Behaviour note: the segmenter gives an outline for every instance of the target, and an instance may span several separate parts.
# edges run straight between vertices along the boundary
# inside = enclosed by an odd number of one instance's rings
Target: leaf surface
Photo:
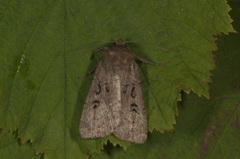
[[[197,1],[131,1],[68,1],[64,0],[38,1],[10,1],[0,0],[0,10],[0,79],[1,83],[0,90],[0,127],[7,131],[19,129],[19,136],[24,143],[30,139],[33,144],[37,153],[42,152],[46,153],[45,158],[52,158],[87,158],[89,153],[99,152],[108,139],[115,144],[119,144],[126,150],[130,143],[120,141],[112,136],[95,140],[81,139],[78,130],[82,107],[86,98],[92,77],[90,76],[79,80],[77,77],[93,70],[101,56],[97,55],[93,61],[89,60],[91,53],[102,45],[85,50],[81,50],[91,45],[121,38],[128,40],[151,43],[160,46],[166,49],[139,44],[128,44],[129,48],[138,55],[154,62],[168,62],[167,65],[158,67],[139,63],[139,67],[141,75],[145,102],[148,116],[148,128],[151,133],[154,129],[161,132],[165,130],[173,130],[173,126],[176,122],[174,116],[178,114],[176,104],[181,99],[180,90],[187,92],[191,91],[209,98],[209,87],[207,83],[211,82],[210,71],[216,67],[213,60],[212,50],[217,49],[213,35],[223,33],[227,34],[234,31],[231,25],[231,19],[228,14],[230,9],[225,0],[208,2],[203,0]],[[70,53],[81,49],[80,53],[71,55]]]

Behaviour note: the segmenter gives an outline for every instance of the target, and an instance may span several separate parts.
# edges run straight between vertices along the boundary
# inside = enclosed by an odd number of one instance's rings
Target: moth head
[[[114,45],[120,45],[125,46],[126,44],[124,40],[120,38],[120,39],[117,40]]]

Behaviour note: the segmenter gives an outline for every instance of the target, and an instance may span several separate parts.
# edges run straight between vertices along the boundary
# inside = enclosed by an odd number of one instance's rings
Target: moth
[[[103,56],[96,68],[95,72],[82,112],[79,129],[80,133],[83,138],[101,138],[113,134],[119,139],[136,143],[144,143],[147,138],[147,119],[143,96],[140,76],[138,68],[134,58],[137,58],[143,62],[155,65],[163,65],[166,63],[158,64],[146,60],[138,56],[133,52],[127,48],[126,42],[124,42],[121,38],[114,43],[113,47],[100,49],[98,51],[104,50]]]

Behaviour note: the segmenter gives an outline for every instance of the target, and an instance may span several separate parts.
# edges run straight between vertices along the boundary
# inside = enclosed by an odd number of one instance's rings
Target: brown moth
[[[115,42],[114,46],[108,48],[104,48],[104,53],[102,59],[97,65],[93,79],[84,105],[80,122],[80,126],[79,130],[82,137],[85,138],[101,138],[113,134],[120,139],[136,143],[144,143],[147,138],[147,118],[144,103],[142,89],[139,71],[135,59],[136,57],[146,63],[157,65],[164,65],[162,64],[156,64],[148,61],[138,56],[133,52],[128,49],[126,44],[121,38]]]

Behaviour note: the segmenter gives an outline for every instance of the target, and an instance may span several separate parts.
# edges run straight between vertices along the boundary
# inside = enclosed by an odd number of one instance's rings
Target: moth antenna
[[[147,60],[141,57],[136,55],[137,58],[144,63],[151,64],[151,65],[160,66],[168,64],[168,62],[162,63],[155,63]]]
[[[159,48],[163,50],[166,50],[167,52],[168,49],[163,48],[157,45],[152,44],[144,42],[134,41],[127,41],[124,43],[139,43],[151,46]]]
[[[99,52],[108,48],[109,47],[105,47],[98,49],[92,53],[91,58],[92,60],[94,56],[94,55]]]
[[[78,75],[79,80],[81,78],[87,77],[89,75],[93,74],[95,72],[96,68],[90,72],[86,73],[85,75],[79,76]]]
[[[75,52],[71,52],[68,54],[73,54],[78,53],[82,51],[90,48],[96,46],[105,44],[114,43],[117,41],[107,41],[109,42],[96,43],[98,44],[91,45],[87,47],[80,50],[74,51]]]

